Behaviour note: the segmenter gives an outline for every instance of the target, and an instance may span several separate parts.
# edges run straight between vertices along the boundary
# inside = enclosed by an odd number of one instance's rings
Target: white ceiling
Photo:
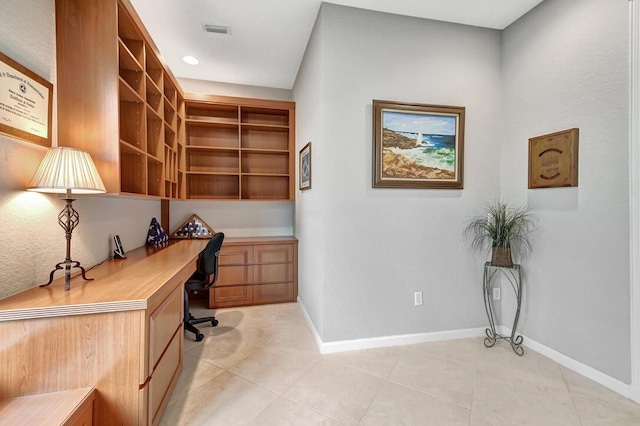
[[[179,77],[257,86],[292,89],[321,1],[314,0],[130,0],[134,6],[173,73]],[[331,3],[397,14],[497,29],[503,29],[544,0],[336,0]],[[204,23],[231,27],[231,35],[207,33],[201,28]],[[187,54],[199,58],[200,64],[195,66],[184,63],[181,58]]]

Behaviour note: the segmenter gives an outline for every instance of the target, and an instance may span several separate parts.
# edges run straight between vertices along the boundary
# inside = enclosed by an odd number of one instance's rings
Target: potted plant
[[[491,266],[509,267],[513,266],[512,250],[520,257],[525,257],[531,250],[529,235],[535,229],[535,219],[530,213],[528,207],[524,206],[516,208],[511,208],[504,202],[497,201],[487,205],[483,214],[471,218],[464,231],[465,235],[470,242],[473,250],[479,252],[491,250]]]

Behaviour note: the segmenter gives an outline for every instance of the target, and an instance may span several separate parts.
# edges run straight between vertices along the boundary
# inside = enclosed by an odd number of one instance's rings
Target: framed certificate
[[[0,133],[25,140],[46,147],[51,147],[52,99],[53,85],[49,82],[0,52]]]
[[[579,128],[570,129],[529,139],[529,173],[528,188],[573,187],[578,186],[578,150]]]

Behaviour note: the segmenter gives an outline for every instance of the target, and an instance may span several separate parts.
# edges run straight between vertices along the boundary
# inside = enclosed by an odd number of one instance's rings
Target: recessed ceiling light
[[[184,62],[191,65],[195,65],[199,64],[199,60],[196,58],[192,56],[184,56],[183,59]]]

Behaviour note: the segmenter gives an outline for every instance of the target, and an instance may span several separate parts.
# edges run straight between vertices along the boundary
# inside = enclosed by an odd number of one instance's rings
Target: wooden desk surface
[[[197,257],[209,241],[203,238],[192,240],[172,240],[165,248],[143,247],[127,252],[127,259],[112,259],[87,271],[86,276],[94,281],[83,281],[81,277],[72,278],[70,291],[64,291],[64,278],[57,278],[50,286],[42,288],[36,287],[0,300],[0,321],[49,317],[144,309],[150,305],[152,297],[163,297],[157,292],[165,283],[174,277],[193,273]],[[62,272],[57,272],[58,276],[63,276]]]
[[[54,426],[58,426],[63,424],[68,419],[70,414],[88,398],[93,398],[94,388],[81,388],[71,390],[37,394],[30,395],[0,400],[0,423],[15,426],[19,426],[23,425],[28,426],[34,425],[45,426],[49,425]]]

